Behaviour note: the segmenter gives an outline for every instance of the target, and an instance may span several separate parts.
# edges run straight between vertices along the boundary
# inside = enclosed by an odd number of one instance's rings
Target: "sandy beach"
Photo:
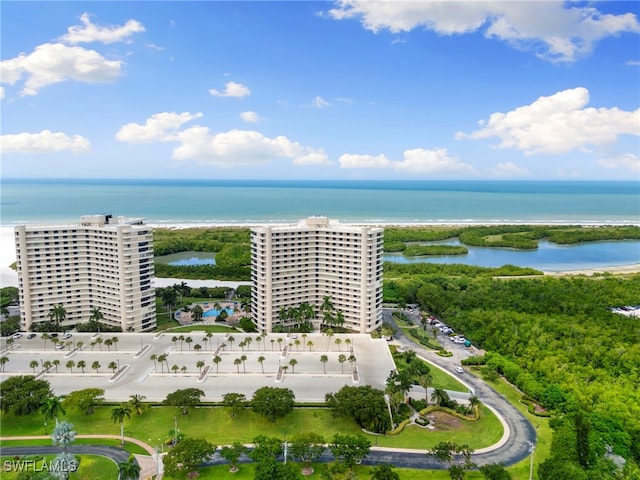
[[[18,282],[17,273],[9,266],[16,261],[13,227],[4,226],[0,226],[0,286],[4,287],[11,286],[18,286]],[[543,272],[547,275],[559,276],[568,275],[592,275],[600,273],[625,274],[640,272],[640,264],[627,265],[610,267],[602,267],[595,269]],[[209,287],[226,286],[235,287],[240,284],[247,284],[250,282],[234,282],[211,280],[195,280],[171,278],[156,278],[154,286],[162,287],[171,285],[185,281],[194,287],[206,286]],[[155,228],[175,228],[177,229],[195,227],[214,227],[223,225],[206,225],[178,224],[176,225],[151,225]]]

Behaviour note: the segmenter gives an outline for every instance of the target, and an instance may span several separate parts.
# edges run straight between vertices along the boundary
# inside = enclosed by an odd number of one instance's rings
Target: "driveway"
[[[525,459],[529,454],[529,442],[536,443],[536,433],[535,429],[528,419],[507,400],[482,380],[468,373],[456,375],[458,379],[468,386],[483,404],[492,409],[501,416],[508,429],[509,435],[505,442],[495,448],[483,449],[481,453],[474,454],[473,461],[480,465],[490,463],[503,463],[508,466]],[[451,342],[444,343],[445,348],[453,352],[454,356],[446,358],[438,356],[435,352],[427,349],[409,339],[397,327],[397,332],[394,336],[395,342],[401,346],[415,351],[417,355],[448,372],[453,373],[455,365],[459,365],[462,358],[471,355],[465,347]],[[391,313],[394,309],[383,309],[383,316],[384,321],[396,326]],[[405,312],[419,326],[419,315]]]

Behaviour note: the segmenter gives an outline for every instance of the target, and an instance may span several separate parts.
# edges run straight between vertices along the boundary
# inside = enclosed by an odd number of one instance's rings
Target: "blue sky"
[[[407,179],[481,179],[617,180],[640,179],[640,27],[638,2],[481,2],[382,2],[349,0],[332,2],[2,2],[1,65],[2,175],[6,178],[41,177],[96,178]]]

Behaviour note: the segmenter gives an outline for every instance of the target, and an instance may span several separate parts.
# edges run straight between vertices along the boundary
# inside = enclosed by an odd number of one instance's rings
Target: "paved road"
[[[501,462],[508,466],[525,459],[529,454],[529,442],[536,443],[536,432],[534,427],[524,415],[507,401],[503,396],[494,390],[482,380],[470,374],[463,374],[460,379],[473,389],[475,394],[483,404],[494,409],[502,416],[510,431],[509,437],[504,444],[491,451],[474,454],[473,461],[479,465]],[[454,352],[454,357],[444,358],[414,342],[403,335],[401,330],[397,329],[395,336],[396,342],[405,347],[412,349],[420,356],[449,372],[454,372],[454,365],[459,364],[459,359],[464,356],[465,348],[456,344],[446,345],[447,349]],[[392,310],[384,309],[383,313],[384,321],[395,325],[391,314]],[[420,318],[409,313],[409,317]],[[418,320],[416,325],[421,325]]]
[[[73,454],[92,455],[97,455],[106,457],[112,459],[115,463],[124,462],[128,460],[130,454],[125,450],[117,447],[97,445],[77,445],[68,447],[68,452]],[[25,446],[3,447],[1,450],[1,456],[34,455],[47,455],[51,454],[58,455],[62,449],[58,446]]]

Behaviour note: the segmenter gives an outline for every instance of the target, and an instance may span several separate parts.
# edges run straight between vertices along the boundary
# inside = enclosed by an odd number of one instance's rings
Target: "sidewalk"
[[[125,436],[124,440],[135,444],[141,447],[147,451],[149,455],[134,454],[141,468],[140,475],[140,479],[145,479],[154,477],[158,469],[161,470],[156,464],[156,457],[157,453],[155,449],[149,445],[135,438]],[[34,440],[51,439],[51,435],[41,435],[37,436],[8,436],[0,437],[0,442],[15,440]],[[117,435],[76,435],[76,439],[112,439],[121,440],[121,436]],[[163,474],[160,472],[155,480],[161,480]]]

